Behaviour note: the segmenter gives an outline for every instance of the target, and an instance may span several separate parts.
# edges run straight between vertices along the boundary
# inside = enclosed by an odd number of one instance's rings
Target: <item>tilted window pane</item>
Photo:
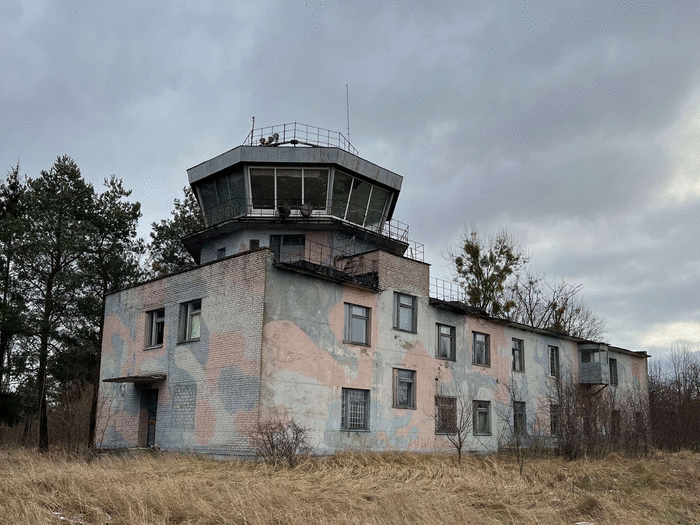
[[[381,224],[383,217],[384,210],[389,193],[388,191],[376,186],[373,186],[365,221],[365,227],[369,229],[377,231],[381,228]]]
[[[232,217],[237,217],[243,215],[247,212],[245,184],[245,178],[243,173],[235,173],[230,175],[229,180],[229,193],[231,197],[231,213]]]
[[[315,209],[326,209],[328,181],[328,170],[310,169],[304,169],[304,203],[310,205]]]
[[[361,225],[363,224],[368,205],[369,196],[370,194],[371,184],[356,178],[352,182],[352,191],[350,197],[350,202],[346,219],[351,222]]]
[[[216,180],[216,184],[217,198],[220,210],[221,220],[225,220],[231,218],[231,214],[230,197],[228,183],[228,176],[223,176]]]
[[[333,181],[331,214],[340,218],[345,218],[345,214],[350,192],[350,187],[352,183],[352,177],[336,170],[334,173]]]
[[[202,205],[205,216],[205,220],[208,225],[219,221],[220,217],[217,200],[215,184],[212,180],[211,182],[207,182],[199,186],[199,193],[202,201]]]
[[[253,205],[255,208],[264,209],[271,209],[275,206],[274,179],[274,170],[270,169],[250,169],[250,181]]]

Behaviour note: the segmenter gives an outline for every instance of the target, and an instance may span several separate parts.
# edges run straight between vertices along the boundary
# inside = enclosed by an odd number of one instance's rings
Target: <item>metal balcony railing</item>
[[[337,248],[313,241],[307,240],[303,244],[293,245],[276,244],[271,246],[274,256],[275,263],[281,264],[299,270],[309,271],[339,280],[352,282],[376,288],[378,282],[377,278],[378,266],[378,256],[376,252],[354,254],[347,248]]]
[[[294,122],[270,127],[253,128],[241,145],[255,146],[276,147],[285,145],[294,146],[300,145],[314,147],[336,147],[355,155],[359,154],[357,150],[351,145],[349,141],[342,133]]]
[[[467,295],[463,288],[457,283],[452,281],[448,281],[436,278],[430,278],[430,289],[429,293],[431,298],[437,299],[442,301],[467,303],[468,299]]]
[[[250,199],[243,198],[239,199],[231,199],[215,206],[204,209],[205,220],[208,226],[228,220],[245,217],[254,217],[284,220],[297,220],[301,221],[322,218],[337,218],[384,237],[406,243],[410,243],[408,236],[408,225],[396,220],[382,221],[383,213],[378,213],[366,208],[353,205],[344,201],[337,201],[329,200],[325,203],[302,204],[293,200],[286,200],[284,205],[279,205],[280,200]]]

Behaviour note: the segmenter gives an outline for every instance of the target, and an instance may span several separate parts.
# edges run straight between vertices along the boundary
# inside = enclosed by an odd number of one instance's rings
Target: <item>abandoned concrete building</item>
[[[439,451],[452,449],[446,435],[455,428],[459,405],[468,402],[470,422],[466,450],[494,451],[515,431],[557,434],[557,407],[546,392],[565,369],[577,383],[641,399],[647,397],[647,355],[494,318],[466,305],[457,285],[431,279],[421,245],[408,240],[408,226],[392,219],[403,177],[361,158],[342,134],[295,123],[252,130],[242,145],[187,170],[207,227],[182,240],[197,262],[197,267],[112,293],[106,299],[96,446],[111,449],[156,445],[166,450],[242,456],[251,454],[250,436],[257,424],[273,418],[292,419],[309,430],[315,453],[326,454],[345,449]]]

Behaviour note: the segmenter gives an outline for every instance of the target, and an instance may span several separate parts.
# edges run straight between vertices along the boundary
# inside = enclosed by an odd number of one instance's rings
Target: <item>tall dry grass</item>
[[[502,457],[466,457],[459,466],[453,456],[426,456],[411,454],[342,454],[329,458],[308,461],[293,470],[273,469],[267,465],[184,456],[139,454],[128,457],[101,457],[88,462],[84,457],[56,453],[42,456],[26,449],[0,449],[0,522],[4,524],[89,523],[128,524],[286,524],[343,523],[361,524],[398,523],[475,523],[570,524],[580,522],[600,524],[700,524],[700,455],[687,452],[656,456],[645,461],[611,455],[605,460],[567,462],[557,458],[530,461],[521,478],[516,461]]]

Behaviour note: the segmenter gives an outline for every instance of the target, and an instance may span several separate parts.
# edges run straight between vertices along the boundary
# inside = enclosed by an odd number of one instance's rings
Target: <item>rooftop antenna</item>
[[[347,118],[347,136],[348,142],[350,141],[350,137],[349,116],[349,101],[348,84],[346,84],[346,98]]]
[[[252,119],[252,123],[251,138],[251,145],[253,144],[254,136],[255,122],[255,118],[253,115]]]

